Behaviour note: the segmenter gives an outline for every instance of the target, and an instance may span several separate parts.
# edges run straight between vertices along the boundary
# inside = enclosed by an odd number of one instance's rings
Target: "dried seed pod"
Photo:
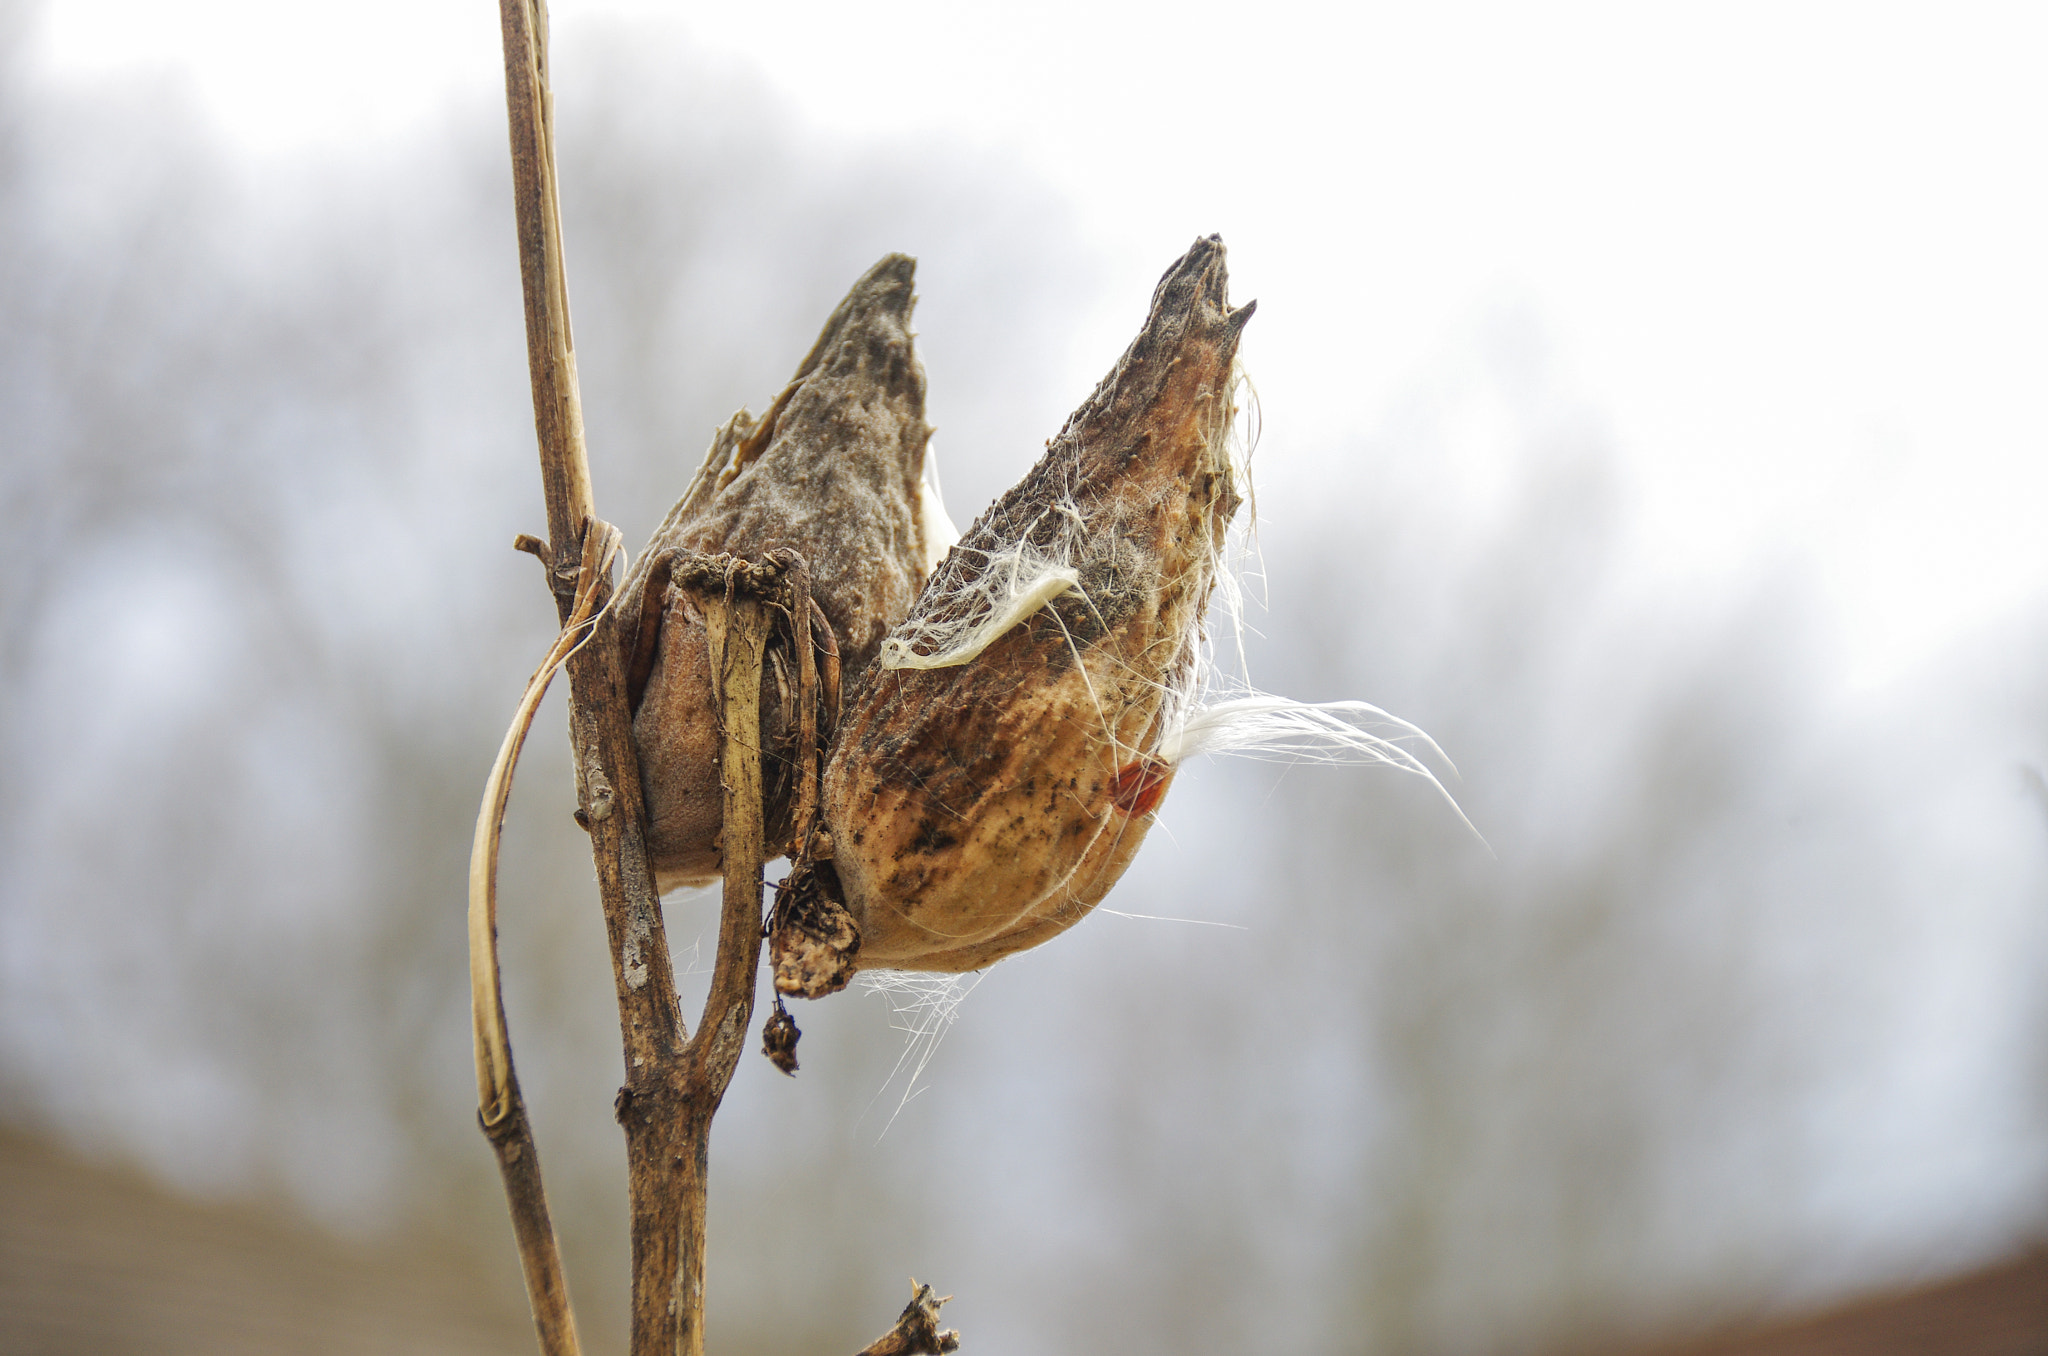
[[[1253,308],[1228,309],[1224,246],[1213,237],[1199,241],[1161,278],[1142,332],[1024,480],[990,508],[946,558],[849,700],[825,778],[822,802],[845,902],[861,928],[860,966],[949,971],[978,968],[1070,927],[1107,893],[1132,858],[1174,773],[1163,751],[1195,688],[1203,612],[1216,579],[1225,530],[1239,503],[1227,446],[1239,335]]]
[[[744,409],[720,429],[700,471],[628,573],[615,606],[633,622],[623,629],[636,743],[649,818],[649,854],[660,891],[708,881],[720,873],[719,736],[703,617],[668,576],[677,552],[726,553],[757,561],[779,547],[801,553],[824,626],[810,625],[819,646],[827,720],[836,713],[838,684],[871,664],[885,633],[909,608],[935,556],[953,535],[923,482],[929,432],[924,416],[926,382],[910,329],[914,259],[890,254],[860,279],[836,309],[793,378],[758,421]],[[770,651],[762,703],[762,746],[766,753],[766,848],[770,856],[788,851],[798,757],[797,665],[785,642]]]

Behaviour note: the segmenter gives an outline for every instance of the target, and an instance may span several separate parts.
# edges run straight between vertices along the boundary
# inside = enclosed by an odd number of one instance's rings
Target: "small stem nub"
[[[913,1296],[892,1329],[860,1352],[856,1356],[940,1356],[957,1351],[961,1343],[958,1330],[939,1330],[938,1323],[940,1307],[953,1296],[936,1296],[931,1286],[918,1284],[912,1277]]]

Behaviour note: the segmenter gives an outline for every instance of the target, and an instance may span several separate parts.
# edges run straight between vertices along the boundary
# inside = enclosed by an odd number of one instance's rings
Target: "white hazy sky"
[[[1232,248],[1233,294],[1262,302],[1250,346],[1272,453],[1352,437],[1487,307],[1510,303],[1536,314],[1582,395],[1609,418],[1626,455],[1646,568],[1713,572],[1766,552],[1807,552],[1838,618],[1850,681],[1879,688],[1950,639],[2048,599],[2048,398],[2048,7],[1833,5],[1159,5],[1051,0],[1025,7],[895,0],[790,0],[774,5],[557,0],[557,59],[573,59],[576,26],[608,13],[676,24],[707,50],[753,69],[824,137],[934,132],[1017,159],[1071,197],[1081,226],[1137,296],[1196,232],[1221,231]],[[222,129],[256,155],[402,134],[451,101],[501,98],[495,6],[475,0],[358,0],[341,28],[331,7],[271,0],[50,0],[38,40],[46,70],[67,83],[126,78],[149,66],[186,78]],[[1077,385],[1121,342],[1111,326],[1085,344]]]

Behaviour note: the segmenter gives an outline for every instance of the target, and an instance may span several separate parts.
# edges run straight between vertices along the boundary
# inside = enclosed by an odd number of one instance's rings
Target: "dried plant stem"
[[[548,84],[546,0],[501,0],[501,26],[505,61],[508,120],[531,383],[548,515],[549,541],[557,564],[575,560],[585,522],[594,517],[571,327],[555,171],[552,98]],[[565,618],[570,590],[558,572],[552,580]]]
[[[616,530],[588,534],[569,621],[527,686],[490,774],[473,841],[469,873],[469,931],[472,1004],[480,1125],[497,1156],[504,1181],[541,1348],[547,1356],[577,1356],[579,1345],[557,1241],[548,1211],[537,1151],[518,1086],[503,1007],[496,941],[496,873],[503,818],[519,753],[539,703],[556,672],[590,633],[600,582],[606,578],[620,543]]]
[[[676,1166],[677,1102],[684,1038],[659,904],[647,866],[640,783],[616,628],[610,612],[597,610],[587,640],[569,656],[571,738],[579,791],[579,819],[589,831],[613,962],[627,1070],[618,1105],[628,1143],[633,1255],[632,1350],[636,1356],[668,1356],[678,1328],[678,1244],[683,1184]],[[535,420],[549,531],[544,561],[563,621],[574,615],[579,594],[601,609],[610,596],[609,561],[594,570],[584,543],[616,535],[595,517],[586,458],[557,200],[544,0],[501,0],[511,161]],[[523,1133],[517,1157],[500,1159],[544,1354],[574,1352],[573,1325],[530,1136]],[[503,1052],[514,1112],[518,1106],[508,1044]]]
[[[544,0],[501,0],[515,201],[537,435],[549,526],[549,542],[518,541],[545,563],[564,629],[524,696],[488,784],[472,857],[470,929],[480,1120],[497,1153],[544,1356],[577,1356],[575,1325],[503,1014],[497,958],[495,877],[500,826],[518,753],[547,682],[558,667],[570,675],[569,722],[579,796],[578,820],[590,834],[620,1012],[626,1074],[614,1107],[627,1141],[632,1255],[631,1356],[702,1356],[706,1196],[710,1125],[746,1044],[762,944],[763,777],[760,710],[765,653],[775,615],[789,618],[804,709],[804,820],[814,811],[817,728],[811,697],[821,684],[836,709],[837,669],[829,643],[823,675],[813,671],[809,640],[814,617],[807,568],[793,551],[772,551],[760,562],[680,551],[668,565],[668,579],[694,596],[709,639],[721,732],[723,906],[711,987],[695,1039],[682,1024],[660,904],[647,856],[647,822],[632,726],[631,686],[646,681],[645,656],[626,654],[610,602],[618,533],[595,516],[586,458],[556,194]],[[935,1326],[937,1303],[925,1288],[876,1351],[952,1350]],[[640,634],[648,618],[626,619]]]
[[[580,1346],[557,1241],[547,1206],[538,1159],[516,1078],[507,1071],[507,1114],[496,1125],[484,1124],[484,1132],[497,1157],[506,1191],[542,1356],[580,1356]]]
[[[583,584],[576,594],[570,618],[526,688],[490,773],[475,831],[469,868],[469,929],[472,1000],[480,1119],[487,1128],[500,1123],[510,1105],[513,1070],[503,1006],[496,944],[497,916],[496,876],[502,825],[518,757],[540,702],[556,673],[590,634],[596,594],[620,545],[616,529],[590,535],[580,572]]]
[[[677,1158],[682,1178],[680,1356],[703,1356],[703,1293],[709,1130],[745,1046],[752,1012],[762,938],[762,752],[759,741],[761,677],[770,621],[767,604],[779,573],[773,566],[753,567],[732,559],[698,558],[684,561],[678,572],[699,594],[699,607],[706,620],[723,736],[721,762],[723,806],[721,922],[710,990],[695,1039],[688,1044],[683,1068],[682,1151]]]
[[[692,556],[675,567],[679,583],[700,593],[706,621],[715,621],[724,746],[725,904],[711,990],[697,1039],[685,1039],[659,902],[647,863],[641,784],[632,740],[628,677],[609,600],[609,555],[594,561],[585,543],[615,538],[615,531],[595,518],[590,494],[557,209],[545,48],[546,16],[540,0],[502,0],[508,108],[536,426],[551,537],[544,558],[565,622],[590,617],[588,641],[567,652],[571,734],[579,788],[579,818],[589,832],[613,961],[626,1073],[615,1107],[627,1140],[632,1254],[631,1351],[636,1356],[701,1353],[705,1200],[710,1123],[745,1045],[759,955],[762,834],[759,693],[770,596],[783,587],[784,567]],[[574,1325],[496,998],[495,928],[472,937],[489,960],[489,1020],[479,1017],[480,1043],[501,1058],[502,1076],[479,1070],[480,1091],[520,1128],[517,1142],[499,1156],[544,1353],[575,1352]],[[493,825],[502,811],[502,785],[486,808]],[[507,757],[516,757],[518,737],[508,736]]]

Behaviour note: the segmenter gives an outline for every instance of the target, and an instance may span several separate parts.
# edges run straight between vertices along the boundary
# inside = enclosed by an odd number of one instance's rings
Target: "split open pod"
[[[925,419],[926,382],[910,330],[915,262],[892,254],[867,271],[841,302],[787,386],[759,420],[742,410],[719,431],[700,471],[627,574],[615,605],[630,622],[622,631],[637,750],[649,819],[649,854],[660,892],[719,876],[722,797],[719,775],[719,727],[705,619],[668,572],[682,553],[723,553],[758,561],[777,549],[795,550],[807,565],[809,595],[816,607],[809,624],[789,627],[768,653],[762,700],[766,848],[772,856],[792,851],[792,806],[810,757],[796,745],[806,723],[829,732],[842,683],[855,683],[873,663],[887,631],[908,612],[933,561],[954,535],[923,480],[931,429]],[[817,721],[801,720],[799,662],[790,649],[799,634],[818,647]]]
[[[803,948],[777,938],[778,988],[791,993],[829,993],[856,967],[958,972],[983,966],[1070,928],[1108,892],[1135,854],[1174,773],[1173,740],[1196,690],[1205,616],[1239,495],[1228,447],[1239,335],[1253,308],[1229,309],[1223,243],[1202,238],[1159,281],[1143,330],[1026,477],[983,514],[939,565],[848,695],[822,784],[822,812],[831,837],[792,879],[799,892],[840,900],[858,928],[857,957],[838,967],[786,963]]]

